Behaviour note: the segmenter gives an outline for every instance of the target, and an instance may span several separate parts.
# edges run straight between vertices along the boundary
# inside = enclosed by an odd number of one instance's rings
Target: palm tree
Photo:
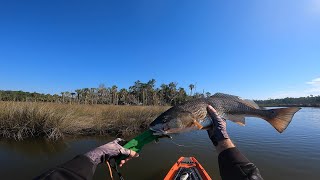
[[[181,104],[182,103],[186,101],[187,99],[187,94],[185,90],[185,89],[180,87],[178,91],[177,103]]]
[[[71,96],[70,92],[66,91],[67,92],[64,92],[65,97],[67,101],[68,103],[68,100],[71,104],[70,96]]]
[[[87,104],[88,96],[90,93],[90,92],[89,88],[84,88],[83,90],[82,88],[83,97],[84,95],[84,100],[85,104]]]
[[[128,92],[125,88],[121,88],[123,89],[120,89],[119,94],[119,104],[123,105],[126,104],[127,104],[127,98]]]
[[[53,97],[54,102],[58,102],[59,100],[59,95],[58,94],[54,94]]]
[[[61,92],[62,98],[62,103],[64,103],[64,97],[65,93],[63,92]]]
[[[75,91],[77,94],[77,99],[79,105],[80,103],[80,97],[82,94],[82,89],[76,89]]]
[[[94,102],[96,98],[95,99],[96,95],[96,88],[90,88],[90,94],[91,100],[91,104],[94,104]]]
[[[189,86],[190,92],[190,96],[192,96],[192,90],[194,89],[195,85],[194,84],[190,84]]]
[[[168,88],[169,86],[168,98],[169,96],[170,104],[172,105],[176,105],[176,98],[178,94],[177,91],[176,86],[177,88],[177,83],[173,82],[170,82]]]
[[[134,97],[130,99],[132,99],[132,103],[136,104],[140,104],[141,88],[142,83],[138,80],[139,81],[134,82],[134,85],[129,87],[130,94],[134,95],[132,96]]]
[[[76,93],[75,92],[71,92],[71,101],[74,101],[74,96]]]
[[[168,93],[168,85],[164,84],[161,84],[159,92],[160,97],[160,101],[161,105],[165,105],[169,102],[167,101],[168,99],[168,95],[167,97]]]
[[[119,104],[118,103],[117,88],[119,88],[115,85],[114,84],[111,88],[112,98],[112,103],[115,105]]]
[[[98,94],[98,99],[99,103],[104,104],[105,102],[105,101],[107,94],[107,89],[104,84],[100,84],[97,91],[99,92],[97,92]]]
[[[155,79],[153,79],[149,80],[145,85],[146,97],[146,105],[150,105],[154,104],[154,88],[156,81]]]

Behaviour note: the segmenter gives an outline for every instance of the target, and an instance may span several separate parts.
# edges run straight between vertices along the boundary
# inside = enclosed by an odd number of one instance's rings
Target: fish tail
[[[265,117],[263,118],[268,122],[280,133],[281,133],[287,128],[290,123],[292,119],[294,114],[302,108],[296,107],[291,107],[289,108],[284,108],[272,109],[266,110],[271,114],[273,115]]]

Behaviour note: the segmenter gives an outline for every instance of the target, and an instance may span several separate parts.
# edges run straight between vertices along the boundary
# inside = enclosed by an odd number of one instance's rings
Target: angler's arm
[[[208,112],[212,120],[213,124],[212,128],[208,130],[208,134],[216,149],[219,154],[219,164],[220,174],[223,180],[252,180],[250,179],[259,180],[263,180],[257,167],[252,163],[243,155],[241,153],[235,146],[230,139],[226,127],[226,121],[219,116],[214,108],[208,105]]]
[[[230,148],[235,148],[235,146],[230,139],[226,139],[219,141],[217,145],[216,147],[215,145],[218,154],[219,154],[223,151]]]
[[[219,153],[219,157],[218,157],[220,173],[222,179],[225,180],[233,180],[237,179],[242,180],[249,180],[253,179],[256,180],[260,180],[264,179],[261,176],[259,171],[257,167],[252,163],[236,148],[230,139],[224,139],[226,140],[219,141],[217,146],[216,147],[217,152]]]
[[[73,179],[90,180],[93,176],[97,165],[105,162],[112,158],[114,158],[123,155],[127,157],[126,159],[120,161],[120,167],[129,160],[134,157],[138,157],[139,154],[123,147],[119,143],[124,140],[118,138],[117,139],[104,145],[98,147],[82,155],[77,156],[73,159],[62,165],[47,171],[41,175],[34,179]]]
[[[73,159],[60,166],[57,167],[49,170],[41,175],[35,178],[36,179],[44,179],[48,180],[59,179],[64,179],[87,180],[91,180],[93,177],[96,167],[96,165],[87,157],[83,155],[78,155],[80,156],[77,156]]]

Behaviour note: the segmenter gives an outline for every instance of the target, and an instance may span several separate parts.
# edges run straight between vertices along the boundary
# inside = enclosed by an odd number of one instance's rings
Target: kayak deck
[[[193,157],[180,157],[178,160],[172,167],[164,179],[165,180],[211,180],[210,176],[208,174],[198,161]]]

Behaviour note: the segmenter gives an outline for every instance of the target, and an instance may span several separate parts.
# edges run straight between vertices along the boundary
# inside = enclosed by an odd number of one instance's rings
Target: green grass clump
[[[42,137],[54,140],[62,138],[66,135],[104,135],[109,134],[114,135],[127,136],[135,134],[147,129],[150,122],[170,107],[156,106],[123,106],[101,105],[88,105],[66,104],[45,103],[29,102],[0,102],[0,137],[20,140],[32,137]]]

